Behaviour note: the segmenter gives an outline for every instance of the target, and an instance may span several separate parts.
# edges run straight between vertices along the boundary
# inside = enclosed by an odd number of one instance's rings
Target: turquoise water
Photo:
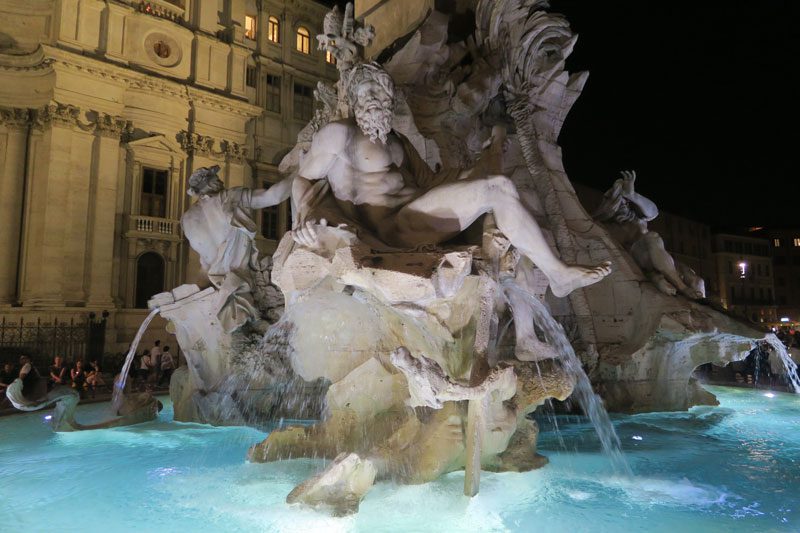
[[[132,427],[80,433],[54,434],[39,413],[0,418],[0,531],[135,531],[139,532],[310,531],[459,531],[634,531],[663,532],[800,531],[800,397],[778,392],[770,399],[761,391],[712,387],[722,406],[695,408],[687,413],[665,413],[615,417],[614,422],[635,475],[632,479],[615,477],[588,425],[569,417],[557,418],[566,452],[546,419],[541,421],[540,450],[552,460],[546,468],[528,473],[482,474],[481,493],[471,500],[461,495],[464,473],[454,473],[427,485],[407,486],[379,483],[366,497],[357,516],[334,518],[284,504],[285,495],[298,483],[322,467],[322,461],[298,460],[272,464],[248,464],[243,460],[248,447],[266,436],[263,432],[245,428],[220,428],[172,422],[169,404],[156,421]],[[82,422],[101,416],[104,405],[80,407],[77,417]]]

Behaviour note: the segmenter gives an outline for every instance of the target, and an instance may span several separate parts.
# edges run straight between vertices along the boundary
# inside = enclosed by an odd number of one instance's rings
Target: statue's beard
[[[370,138],[370,141],[374,143],[378,138],[384,145],[387,141],[387,137],[392,128],[392,113],[379,106],[369,106],[365,105],[359,107],[355,112],[356,123],[364,134]]]

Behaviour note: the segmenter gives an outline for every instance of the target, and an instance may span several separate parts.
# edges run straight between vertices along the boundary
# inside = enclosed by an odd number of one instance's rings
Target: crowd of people
[[[145,350],[142,354],[136,356],[130,370],[131,374],[139,388],[151,389],[154,387],[159,387],[169,384],[172,374],[177,365],[169,346],[161,347],[160,340],[156,340],[153,347]]]
[[[82,397],[90,395],[93,399],[98,391],[111,392],[111,386],[104,373],[99,360],[95,358],[87,362],[78,358],[71,364],[59,355],[55,356],[46,374],[40,373],[29,356],[24,355],[19,358],[17,366],[11,361],[5,362],[0,373],[0,399],[4,399],[6,389],[18,378],[23,382],[22,395],[32,399],[49,391],[58,386],[68,386],[78,391]],[[131,367],[133,385],[140,390],[152,390],[158,387],[168,386],[177,362],[168,346],[161,347],[161,340],[156,340],[152,348],[143,352]],[[120,369],[115,369],[111,374],[118,374]],[[46,380],[46,390],[42,384]]]

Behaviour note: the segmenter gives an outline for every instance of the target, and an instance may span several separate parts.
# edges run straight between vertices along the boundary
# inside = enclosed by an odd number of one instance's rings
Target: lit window
[[[295,119],[307,121],[311,119],[313,115],[314,105],[313,88],[309,86],[297,83],[294,84],[293,115]]]
[[[277,17],[271,15],[268,19],[268,39],[272,42],[278,44],[280,43],[280,23]]]
[[[795,247],[800,247],[800,237],[796,237],[795,239],[794,237],[793,243]]]
[[[247,66],[246,71],[246,86],[254,88],[256,87],[256,83],[257,71],[255,67],[251,66]]]
[[[330,64],[335,65],[336,63],[336,59],[331,51],[326,51],[326,62]]]
[[[780,239],[776,238],[773,240],[773,244],[776,248],[781,246],[781,242]]]
[[[281,78],[282,77],[268,74],[266,77],[266,88],[265,109],[272,112],[280,113],[281,109]]]
[[[256,17],[253,15],[245,15],[245,30],[244,34],[246,38],[253,40],[257,39],[256,38]]]
[[[297,50],[305,54],[310,54],[310,34],[308,30],[302,26],[297,29],[297,39],[296,46]]]

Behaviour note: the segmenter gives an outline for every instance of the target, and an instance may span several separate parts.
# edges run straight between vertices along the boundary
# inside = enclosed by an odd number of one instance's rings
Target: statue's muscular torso
[[[315,134],[312,146],[300,168],[299,175],[309,180],[326,179],[339,206],[348,216],[382,233],[391,230],[391,217],[398,209],[407,204],[420,194],[420,190],[406,182],[400,170],[405,158],[402,140],[390,132],[386,144],[379,141],[372,142],[351,119],[327,124]]]

